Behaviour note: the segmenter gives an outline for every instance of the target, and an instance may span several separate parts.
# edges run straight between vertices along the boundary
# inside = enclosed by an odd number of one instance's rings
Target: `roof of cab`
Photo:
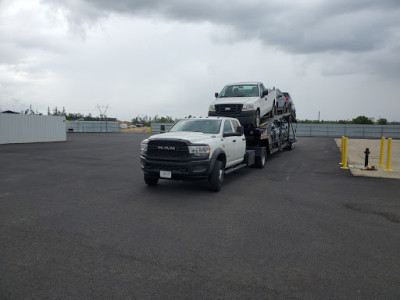
[[[241,85],[252,84],[250,85],[258,84],[262,84],[262,82],[252,81],[250,82],[242,82],[230,83],[225,86],[234,85]]]

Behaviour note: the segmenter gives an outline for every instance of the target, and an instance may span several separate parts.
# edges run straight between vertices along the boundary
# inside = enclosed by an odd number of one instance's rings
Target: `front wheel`
[[[218,160],[218,161],[215,162],[214,167],[211,174],[210,175],[209,179],[210,189],[215,192],[219,192],[221,189],[221,188],[224,178],[223,162]]]
[[[147,175],[144,175],[144,179],[145,183],[149,186],[156,186],[158,184],[159,178],[155,177],[151,177]]]
[[[273,117],[276,115],[276,108],[275,104],[274,104],[270,113],[270,116]]]
[[[260,112],[261,111],[257,110],[254,118],[253,124],[254,128],[258,128],[260,125]]]

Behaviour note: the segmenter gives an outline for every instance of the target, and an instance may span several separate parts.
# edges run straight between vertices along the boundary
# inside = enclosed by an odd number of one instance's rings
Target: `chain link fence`
[[[297,125],[297,136],[324,137],[339,137],[344,136],[352,138],[380,138],[383,136],[389,138],[400,138],[400,125],[367,125],[345,124],[303,124],[299,123],[294,125],[295,129]]]

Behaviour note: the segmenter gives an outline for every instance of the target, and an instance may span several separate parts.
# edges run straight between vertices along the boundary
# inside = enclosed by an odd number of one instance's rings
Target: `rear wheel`
[[[266,161],[266,149],[267,148],[263,147],[261,152],[260,155],[256,156],[255,161],[255,167],[260,168],[264,168]]]
[[[270,116],[273,117],[276,115],[276,111],[277,109],[275,104],[274,102],[272,109],[270,113]]]
[[[159,178],[155,177],[147,176],[149,175],[144,175],[144,179],[145,183],[149,186],[156,186],[158,184]]]
[[[224,178],[223,162],[218,160],[215,163],[214,167],[211,174],[210,175],[209,179],[210,189],[215,192],[219,192],[221,189],[221,188]]]

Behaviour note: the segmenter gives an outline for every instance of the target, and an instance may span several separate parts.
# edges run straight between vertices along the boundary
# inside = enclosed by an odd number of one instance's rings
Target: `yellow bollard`
[[[385,171],[392,171],[391,166],[391,160],[392,140],[390,137],[388,140],[387,160],[387,162]]]
[[[381,140],[380,155],[379,163],[379,167],[383,167],[383,161],[384,153],[385,137],[382,137]]]
[[[341,162],[338,164],[343,165],[344,157],[344,141],[345,137],[343,136],[342,135],[341,144]]]
[[[345,138],[344,143],[344,149],[343,153],[344,151],[343,158],[343,167],[342,165],[341,169],[350,169],[347,166],[347,156],[348,142],[348,138]]]

